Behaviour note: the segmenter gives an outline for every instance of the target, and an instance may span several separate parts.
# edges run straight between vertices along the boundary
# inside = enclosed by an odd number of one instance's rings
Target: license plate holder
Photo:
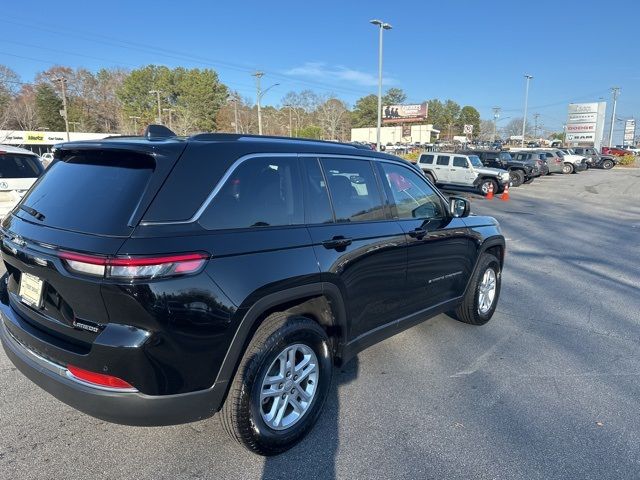
[[[37,276],[27,273],[22,273],[20,281],[19,296],[22,302],[35,308],[41,308],[42,303],[43,281]]]

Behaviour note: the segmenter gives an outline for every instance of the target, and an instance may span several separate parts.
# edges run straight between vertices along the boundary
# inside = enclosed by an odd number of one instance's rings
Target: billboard
[[[392,123],[415,122],[424,121],[427,117],[428,110],[427,103],[425,102],[421,104],[384,105],[382,111],[382,117],[383,123]]]
[[[625,122],[624,134],[623,141],[623,145],[628,146],[634,144],[635,136],[635,130],[636,128],[635,123],[635,119],[627,119]]]
[[[580,144],[587,144],[592,145],[598,150],[601,146],[604,130],[606,102],[590,102],[592,103],[569,104],[568,109],[567,123],[565,128],[566,142],[573,146]]]

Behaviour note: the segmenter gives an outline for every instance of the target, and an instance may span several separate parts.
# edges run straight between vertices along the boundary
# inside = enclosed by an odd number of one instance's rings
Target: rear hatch
[[[0,216],[4,215],[12,209],[20,200],[25,193],[42,173],[44,169],[37,156],[33,155],[6,152],[0,151]]]
[[[57,154],[54,163],[25,196],[21,203],[2,221],[2,255],[8,272],[7,295],[2,299],[27,321],[40,330],[71,343],[81,350],[91,342],[109,320],[101,294],[101,279],[75,276],[60,256],[67,252],[100,256],[114,256],[133,231],[139,220],[184,149],[184,142],[139,143],[66,144]]]

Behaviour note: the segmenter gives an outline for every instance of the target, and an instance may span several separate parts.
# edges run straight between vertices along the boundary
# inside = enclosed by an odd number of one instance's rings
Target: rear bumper
[[[155,426],[179,424],[200,420],[212,416],[221,406],[227,387],[227,382],[216,383],[209,389],[174,395],[148,395],[137,392],[120,392],[92,386],[73,379],[68,376],[66,367],[42,356],[22,343],[10,332],[10,328],[20,328],[14,313],[10,307],[0,304],[0,340],[9,359],[25,376],[59,400],[91,416],[114,423],[139,426]]]

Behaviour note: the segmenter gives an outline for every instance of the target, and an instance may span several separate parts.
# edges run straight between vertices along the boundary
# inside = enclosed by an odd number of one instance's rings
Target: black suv
[[[515,160],[509,152],[497,150],[471,150],[463,153],[476,155],[480,158],[481,162],[487,167],[504,169],[509,171],[511,180],[512,186],[517,187],[525,183],[531,183],[536,178],[542,175],[539,165],[534,160]]]
[[[572,147],[572,149],[576,155],[583,155],[587,160],[588,168],[602,168],[608,170],[612,168],[619,163],[619,159],[617,157],[610,155],[602,155],[595,148],[589,147]]]
[[[333,366],[345,363],[361,350],[439,313],[450,312],[463,322],[478,325],[489,321],[497,305],[506,243],[494,218],[469,215],[469,201],[459,198],[446,199],[414,166],[396,157],[347,144],[224,134],[202,134],[184,139],[150,129],[148,136],[62,144],[56,149],[53,164],[2,223],[2,256],[7,270],[0,292],[0,338],[10,360],[31,380],[62,401],[98,418],[127,425],[166,425],[199,420],[219,412],[227,433],[250,449],[261,454],[276,454],[292,446],[310,430],[320,413],[331,382]]]

